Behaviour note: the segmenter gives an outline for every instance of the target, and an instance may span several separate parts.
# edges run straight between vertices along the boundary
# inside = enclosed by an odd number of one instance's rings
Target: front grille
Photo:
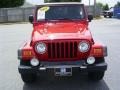
[[[69,58],[76,58],[77,56],[77,42],[69,42],[65,41],[67,42],[54,42],[48,43],[48,58],[51,59],[56,59]]]

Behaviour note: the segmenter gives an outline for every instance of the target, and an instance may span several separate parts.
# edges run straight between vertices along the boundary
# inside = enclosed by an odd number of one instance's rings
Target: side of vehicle
[[[112,6],[109,10],[103,11],[103,15],[106,19],[106,17],[112,18],[113,17],[114,9]]]
[[[68,18],[63,20],[57,20],[44,21],[40,22],[36,21],[36,14],[34,17],[32,16],[29,17],[29,21],[33,24],[33,28],[34,28],[32,35],[31,40],[27,41],[19,48],[18,53],[18,59],[20,59],[20,64],[18,68],[20,74],[21,74],[22,79],[25,83],[29,83],[34,82],[37,76],[37,73],[50,69],[54,70],[54,74],[57,76],[70,76],[72,75],[72,71],[75,67],[82,71],[88,72],[88,77],[92,80],[96,80],[98,81],[102,79],[106,70],[107,70],[107,65],[104,58],[105,57],[107,56],[107,47],[100,43],[94,41],[90,32],[88,28],[88,20],[91,21],[92,17],[91,16],[87,16],[87,14],[84,9],[84,5],[79,3],[75,4],[68,4],[64,3],[64,4],[46,4],[41,6],[37,6],[36,13],[38,9],[39,10],[43,10],[43,8],[46,12],[51,6],[52,5],[52,8],[56,6],[61,6],[66,8],[68,6],[72,6],[73,7],[77,5],[81,6],[83,13],[84,11],[85,16],[84,18],[76,20],[77,19],[72,20],[68,20]]]
[[[104,10],[103,15],[106,19],[106,17],[112,18],[113,14],[113,12],[105,11]]]

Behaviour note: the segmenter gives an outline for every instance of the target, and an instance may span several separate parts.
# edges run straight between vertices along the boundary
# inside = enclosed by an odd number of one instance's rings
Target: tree
[[[97,5],[98,6],[102,8],[103,8],[104,5],[102,4],[104,3],[98,2]]]
[[[0,0],[0,8],[4,8],[17,7],[23,5],[25,0]]]
[[[81,2],[81,0],[45,0],[45,2]]]
[[[119,0],[115,6],[116,7],[120,7],[120,3]]]
[[[107,4],[103,5],[103,10],[109,10],[109,6],[110,5]]]

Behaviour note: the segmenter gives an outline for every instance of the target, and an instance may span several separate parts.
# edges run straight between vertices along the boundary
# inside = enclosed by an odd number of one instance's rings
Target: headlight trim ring
[[[40,54],[44,54],[47,50],[46,44],[42,42],[38,42],[35,46],[35,51]],[[40,52],[38,49],[38,46],[41,44],[43,44],[45,48],[46,49],[42,51],[44,52]]]

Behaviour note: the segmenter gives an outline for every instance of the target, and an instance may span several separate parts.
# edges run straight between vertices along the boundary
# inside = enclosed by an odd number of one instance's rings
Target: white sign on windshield
[[[40,7],[42,8],[38,9],[37,18],[37,20],[44,19],[45,19],[45,13],[51,8],[47,6],[43,6],[45,7]]]
[[[45,19],[45,11],[42,11],[38,10],[37,16],[37,20],[44,19]]]

